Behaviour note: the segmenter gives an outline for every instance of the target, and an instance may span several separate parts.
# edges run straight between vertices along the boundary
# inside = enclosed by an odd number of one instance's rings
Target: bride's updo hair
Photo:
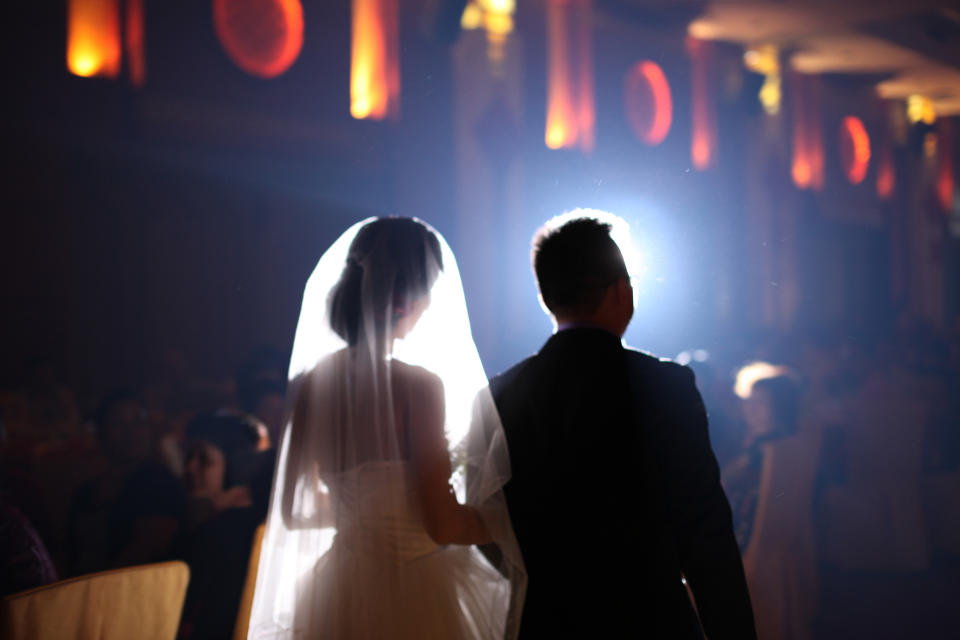
[[[412,218],[388,217],[376,219],[361,228],[352,242],[345,265],[338,281],[331,291],[328,300],[328,311],[331,328],[350,345],[356,345],[364,335],[364,295],[376,330],[384,329],[387,321],[395,322],[395,311],[428,294],[443,267],[440,242],[434,233],[422,223]]]

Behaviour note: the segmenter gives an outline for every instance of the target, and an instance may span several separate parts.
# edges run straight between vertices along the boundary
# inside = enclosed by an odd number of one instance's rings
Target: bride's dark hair
[[[361,228],[352,242],[344,268],[328,299],[328,311],[331,328],[350,345],[357,344],[363,335],[363,296],[366,276],[368,303],[373,305],[377,324],[389,314],[428,293],[443,267],[440,243],[435,234],[421,222],[411,218],[387,217],[374,220]]]

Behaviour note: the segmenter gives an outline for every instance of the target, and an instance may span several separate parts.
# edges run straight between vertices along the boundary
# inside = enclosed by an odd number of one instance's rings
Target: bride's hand
[[[400,387],[408,400],[410,448],[410,455],[421,505],[425,528],[429,536],[438,544],[485,544],[493,541],[477,509],[459,503],[450,484],[452,472],[448,445],[444,432],[445,401],[443,384],[438,377],[422,369],[411,369]]]

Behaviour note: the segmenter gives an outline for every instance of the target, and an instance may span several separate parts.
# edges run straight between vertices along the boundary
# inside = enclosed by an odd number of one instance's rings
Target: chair
[[[0,637],[10,640],[126,640],[132,638],[143,640],[173,640],[176,636],[190,572],[186,564],[177,561],[131,567],[96,573],[65,580],[7,596],[0,603]]]
[[[233,636],[233,640],[246,640],[249,626],[257,577],[261,549],[265,528],[265,524],[260,524],[255,531],[247,573]]]

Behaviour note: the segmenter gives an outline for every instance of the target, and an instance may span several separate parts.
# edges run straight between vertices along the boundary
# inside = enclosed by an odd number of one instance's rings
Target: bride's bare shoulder
[[[310,368],[305,370],[296,377],[305,380],[314,380],[329,375],[337,375],[346,367],[350,366],[350,351],[347,347],[343,349],[330,353],[321,358]]]
[[[308,396],[315,396],[322,393],[330,388],[330,380],[342,375],[348,359],[348,353],[347,348],[324,356],[310,368],[303,370],[288,381],[288,394],[297,399],[297,402],[305,401]]]

